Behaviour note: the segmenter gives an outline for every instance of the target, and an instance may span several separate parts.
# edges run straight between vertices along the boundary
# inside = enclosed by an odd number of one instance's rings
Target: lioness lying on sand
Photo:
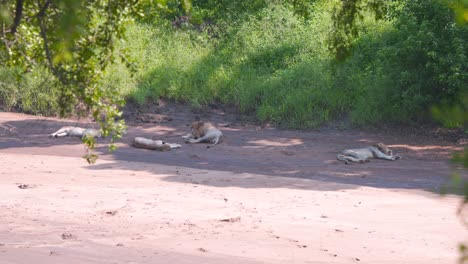
[[[187,142],[185,143],[198,143],[205,142],[212,143],[208,148],[215,145],[219,143],[223,136],[222,132],[213,125],[212,123],[200,121],[196,121],[191,124],[191,133],[181,137]]]
[[[181,145],[178,144],[168,143],[161,140],[153,140],[141,137],[135,137],[133,142],[133,146],[137,148],[150,149],[150,150],[167,151],[172,149],[181,148]]]
[[[102,134],[101,134],[100,130],[88,128],[89,129],[78,127],[68,126],[64,126],[66,127],[63,127],[57,131],[49,135],[49,137],[56,137],[54,138],[60,137],[64,137],[66,136],[84,138],[85,136],[90,137],[101,137]]]
[[[339,154],[337,155],[337,159],[346,163],[344,164],[350,164],[350,162],[358,162],[360,163],[369,162],[371,158],[375,158],[389,160],[393,161],[396,160],[401,159],[401,156],[393,155],[393,153],[385,144],[381,143],[376,144],[365,148],[357,149],[348,149],[344,150]]]

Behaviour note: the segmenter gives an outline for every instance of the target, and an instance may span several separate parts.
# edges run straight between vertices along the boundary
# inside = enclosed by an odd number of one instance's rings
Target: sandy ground
[[[457,263],[457,244],[467,239],[467,232],[455,214],[460,198],[455,195],[441,197],[438,193],[453,170],[447,162],[450,152],[461,147],[457,144],[407,135],[375,134],[358,131],[329,129],[303,132],[246,125],[222,113],[213,113],[202,116],[221,124],[226,137],[223,143],[209,150],[202,144],[192,145],[184,144],[182,149],[160,152],[132,148],[128,143],[137,135],[182,144],[180,137],[188,132],[187,124],[195,117],[193,113],[174,110],[150,115],[135,114],[129,118],[128,134],[123,138],[116,153],[108,153],[103,140],[98,149],[100,157],[95,165],[89,165],[80,157],[86,152],[79,140],[72,138],[51,139],[46,136],[64,125],[93,126],[85,120],[75,121],[0,112],[0,263],[247,263]],[[404,158],[395,162],[376,160],[369,163],[347,166],[335,160],[336,153],[344,148],[362,146],[375,141],[384,141]]]

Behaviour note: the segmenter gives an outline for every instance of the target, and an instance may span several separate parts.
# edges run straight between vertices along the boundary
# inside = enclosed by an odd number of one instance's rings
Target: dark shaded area
[[[352,130],[340,131],[332,128],[310,131],[278,130],[270,127],[262,128],[253,124],[238,122],[235,116],[217,109],[200,114],[191,112],[190,108],[182,105],[161,104],[153,108],[171,116],[171,120],[163,123],[138,123],[130,119],[128,132],[121,141],[119,149],[113,153],[109,153],[105,144],[107,140],[100,140],[97,150],[101,159],[115,162],[89,166],[90,170],[128,169],[130,175],[133,171],[145,171],[156,174],[167,174],[166,181],[194,184],[201,184],[219,187],[264,188],[295,188],[317,190],[342,190],[364,186],[379,188],[424,190],[438,193],[443,185],[447,184],[452,172],[447,162],[451,152],[460,146],[439,140],[420,137],[416,138],[403,134],[382,134]],[[41,119],[5,120],[0,113],[0,151],[7,153],[16,153],[79,157],[86,151],[78,138],[51,139],[46,136],[64,125],[80,125],[91,127],[88,122],[64,122],[54,119]],[[184,144],[182,148],[166,152],[160,152],[133,148],[129,145],[135,136],[164,140],[173,143],[184,143],[180,136],[189,132],[188,125],[196,116],[200,116],[205,120],[211,120],[220,125],[226,137],[221,144],[209,149],[203,144]],[[382,141],[392,147],[395,153],[403,156],[403,160],[394,162],[377,160],[365,164],[345,165],[335,159],[337,153],[345,148],[365,146],[376,141]],[[138,113],[131,114],[131,110],[127,108],[127,118],[135,117]],[[5,114],[17,117],[17,114]],[[87,165],[83,159],[83,166]]]

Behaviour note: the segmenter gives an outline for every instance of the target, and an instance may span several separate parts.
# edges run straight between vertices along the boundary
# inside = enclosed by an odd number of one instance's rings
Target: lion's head
[[[377,148],[383,153],[387,155],[392,156],[392,150],[391,150],[384,144],[380,142],[378,144],[377,142],[374,146]]]
[[[201,137],[202,135],[203,128],[204,124],[204,122],[200,121],[196,121],[191,124],[191,131],[194,138],[197,139]]]

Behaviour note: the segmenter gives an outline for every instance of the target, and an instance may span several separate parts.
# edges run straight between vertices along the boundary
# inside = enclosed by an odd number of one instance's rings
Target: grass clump
[[[215,101],[235,106],[243,113],[254,114],[262,121],[270,121],[286,127],[306,128],[313,127],[330,120],[352,103],[346,98],[340,98],[341,90],[333,85],[331,66],[331,57],[326,47],[327,33],[329,29],[331,7],[324,4],[315,6],[318,11],[307,20],[297,15],[291,7],[280,4],[268,4],[261,8],[255,7],[255,15],[244,16],[242,21],[237,20],[228,25],[218,20],[218,25],[214,30],[223,34],[219,35],[210,30],[182,29],[175,28],[164,19],[156,25],[136,24],[129,31],[129,41],[123,44],[124,48],[136,47],[137,53],[133,57],[138,66],[137,82],[131,83],[130,97],[140,103],[160,97],[165,97],[180,101],[188,102],[196,107]]]
[[[40,67],[37,67],[26,73],[23,73],[18,69],[10,67],[0,67],[0,106],[3,111],[10,111],[14,109],[22,112],[39,115],[55,115],[59,113],[59,85],[55,78],[45,69]]]

